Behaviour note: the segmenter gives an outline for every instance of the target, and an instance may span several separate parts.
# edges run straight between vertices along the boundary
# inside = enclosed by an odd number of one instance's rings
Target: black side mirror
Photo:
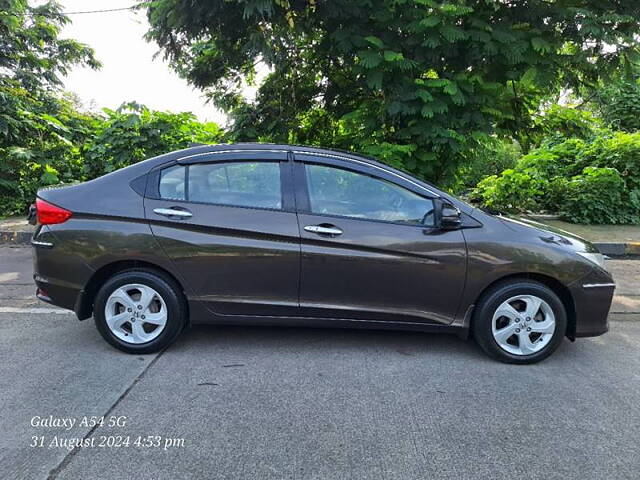
[[[451,230],[460,228],[462,224],[461,212],[453,205],[440,199],[436,199],[436,211],[437,225],[444,230]]]

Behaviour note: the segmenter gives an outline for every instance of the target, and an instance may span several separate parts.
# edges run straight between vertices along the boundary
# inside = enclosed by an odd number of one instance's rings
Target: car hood
[[[515,216],[499,216],[498,218],[509,228],[516,231],[520,230],[529,234],[533,232],[543,243],[555,245],[568,250],[597,253],[598,249],[590,242],[570,232],[526,218]]]

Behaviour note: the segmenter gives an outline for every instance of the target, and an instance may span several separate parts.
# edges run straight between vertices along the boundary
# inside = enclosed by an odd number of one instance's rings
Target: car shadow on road
[[[348,353],[361,351],[378,355],[390,355],[408,359],[418,357],[428,361],[445,359],[462,363],[470,361],[493,364],[496,362],[486,356],[472,338],[462,339],[452,334],[443,334],[420,332],[385,330],[306,327],[253,326],[235,325],[194,325],[185,330],[178,340],[165,351],[175,354],[191,354],[210,353],[223,350],[227,352],[237,351],[246,352],[253,351],[260,355],[291,353],[300,354],[311,354]],[[601,337],[594,339],[581,339],[575,343],[565,340],[551,357],[539,365],[549,365],[561,366],[568,362],[580,361],[580,357],[599,347]],[[99,340],[99,335],[92,325],[87,325],[83,335],[76,337],[92,336],[91,341],[84,339],[82,349],[89,343],[95,347],[101,345],[107,351],[113,352],[113,348]]]
[[[317,353],[318,351],[337,350],[345,351],[362,349],[379,351],[381,353],[394,353],[402,357],[455,355],[461,358],[479,360],[486,358],[474,341],[459,338],[451,334],[438,334],[418,332],[381,330],[314,328],[308,327],[301,328],[266,326],[197,325],[187,329],[177,343],[169,348],[175,353],[192,350],[210,350],[222,346],[226,349],[234,347],[245,348],[249,347],[263,350],[304,352]]]

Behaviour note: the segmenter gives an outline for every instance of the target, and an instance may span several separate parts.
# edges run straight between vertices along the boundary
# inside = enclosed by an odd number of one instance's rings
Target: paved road
[[[3,479],[74,478],[356,479],[373,478],[396,479],[454,478],[636,479],[640,470],[640,320],[633,307],[640,280],[640,261],[611,261],[621,294],[609,335],[563,344],[553,356],[539,365],[522,367],[500,364],[487,359],[474,344],[454,337],[398,332],[222,327],[194,328],[161,355],[131,356],[114,351],[102,341],[91,322],[78,322],[72,315],[53,313],[42,304],[32,304],[28,250],[0,248],[0,469]],[[83,416],[104,416],[119,420],[119,427],[79,425]],[[55,428],[31,426],[33,420],[48,422],[49,417],[77,419],[73,426]],[[74,437],[85,445],[69,451],[64,445]],[[99,446],[103,439],[121,446]]]

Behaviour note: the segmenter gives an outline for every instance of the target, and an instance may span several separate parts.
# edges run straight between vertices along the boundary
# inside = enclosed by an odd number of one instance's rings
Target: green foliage
[[[491,138],[480,144],[468,153],[467,157],[455,173],[454,178],[454,182],[445,185],[454,193],[463,195],[471,190],[483,179],[492,175],[499,175],[502,171],[513,168],[521,154],[521,150],[519,144],[513,141]]]
[[[636,223],[640,222],[640,210],[636,208],[635,212],[627,206],[627,192],[624,181],[617,170],[613,168],[586,167],[583,173],[574,177],[567,183],[560,212],[561,217],[571,222],[591,224]]]
[[[106,116],[81,113],[78,102],[60,92],[61,78],[72,65],[99,66],[91,49],[72,40],[59,38],[60,28],[68,22],[56,2],[49,2],[36,7],[30,6],[26,0],[0,0],[0,215],[23,214],[34,199],[37,189],[43,186],[92,178],[152,156],[187,147],[190,142],[218,142],[223,134],[216,124],[200,124],[190,112],[177,114],[153,111],[134,103],[125,104],[116,111],[106,111]]]
[[[591,166],[615,168],[619,172],[629,191],[640,191],[640,133],[632,133],[618,132],[614,134],[600,137],[593,142],[587,145],[578,157],[576,164],[581,167]]]
[[[519,159],[516,165],[517,170],[522,170],[535,171],[537,176],[544,178],[551,178],[559,176],[570,176],[578,174],[584,167],[576,166],[576,159],[580,156],[586,145],[585,141],[581,139],[570,138],[558,143],[546,141],[539,147],[533,150]]]
[[[44,106],[34,100],[26,91],[12,89],[7,96],[25,117],[15,122],[23,138],[12,138],[6,147],[0,147],[0,215],[23,214],[29,204],[33,202],[37,190],[43,186],[90,179],[153,156],[188,147],[190,142],[217,143],[222,139],[222,132],[215,123],[199,123],[191,113],[171,113],[154,111],[135,103],[124,104],[115,111],[105,110],[105,116],[81,114],[75,104],[68,99],[49,97],[50,103]],[[17,132],[12,128],[10,134]]]
[[[537,0],[529,2],[408,0],[338,0],[330,2],[277,0],[156,0],[146,5],[150,26],[148,38],[157,42],[175,70],[231,114],[233,138],[276,141],[299,139],[311,144],[380,152],[389,161],[433,182],[450,178],[462,162],[493,135],[514,135],[526,151],[534,142],[535,122],[541,103],[556,95],[562,86],[578,92],[615,72],[624,61],[637,61],[640,4],[634,0],[563,2]],[[253,81],[258,63],[269,65],[271,72],[260,86],[255,101],[244,101],[239,94],[244,83]],[[580,118],[564,118],[558,127],[567,130],[584,127]],[[615,49],[605,55],[601,51],[613,45]]]
[[[471,197],[488,207],[509,212],[538,211],[543,210],[560,213],[562,217],[570,221],[586,223],[640,223],[640,133],[633,133],[601,131],[600,135],[588,140],[571,138],[561,143],[546,143],[521,158],[513,169],[504,171],[501,175],[489,177],[478,184]],[[520,189],[527,189],[527,195],[522,195]]]
[[[11,79],[16,86],[25,88],[32,92],[61,85],[61,75],[65,74],[72,65],[85,65],[96,69],[100,64],[94,58],[92,49],[73,40],[59,38],[60,29],[70,21],[61,12],[61,6],[53,0],[38,6],[30,6],[28,0],[0,0],[0,78]]]
[[[550,142],[562,141],[568,138],[585,139],[590,139],[600,131],[603,127],[601,120],[593,115],[591,111],[553,104],[541,115],[537,116],[534,121],[534,127],[536,131],[537,143],[545,141]]]
[[[106,109],[106,118],[99,121],[96,136],[87,143],[85,170],[88,178],[94,178],[148,158],[175,150],[187,148],[191,142],[216,143],[221,140],[222,132],[215,123],[204,124],[197,121],[192,113],[175,113],[152,111],[142,105],[133,102],[124,104],[115,111]]]
[[[598,90],[596,98],[596,103],[603,118],[613,129],[631,132],[640,130],[640,86],[637,81],[621,80]]]
[[[98,66],[91,49],[72,40],[59,39],[58,33],[67,20],[60,12],[60,6],[53,1],[36,7],[29,6],[26,0],[0,0],[0,215],[21,212],[33,200],[37,187],[77,178],[82,170],[80,146],[92,131],[92,119],[88,116],[78,113],[72,99],[62,97],[55,91],[61,82],[60,77],[73,65]]]
[[[473,198],[480,198],[483,204],[489,209],[502,212],[515,213],[530,210],[536,207],[538,198],[544,193],[545,182],[538,179],[526,172],[519,171],[512,169],[506,169],[500,176],[494,175],[490,176],[481,181],[477,186],[472,195]]]
[[[42,186],[80,178],[82,173],[82,147],[87,137],[93,133],[94,120],[91,116],[79,113],[71,99],[56,97],[52,95],[36,97],[30,92],[20,87],[16,87],[0,80],[0,118],[6,118],[6,129],[0,133],[0,214],[23,213],[26,205],[33,201],[37,189]]]

